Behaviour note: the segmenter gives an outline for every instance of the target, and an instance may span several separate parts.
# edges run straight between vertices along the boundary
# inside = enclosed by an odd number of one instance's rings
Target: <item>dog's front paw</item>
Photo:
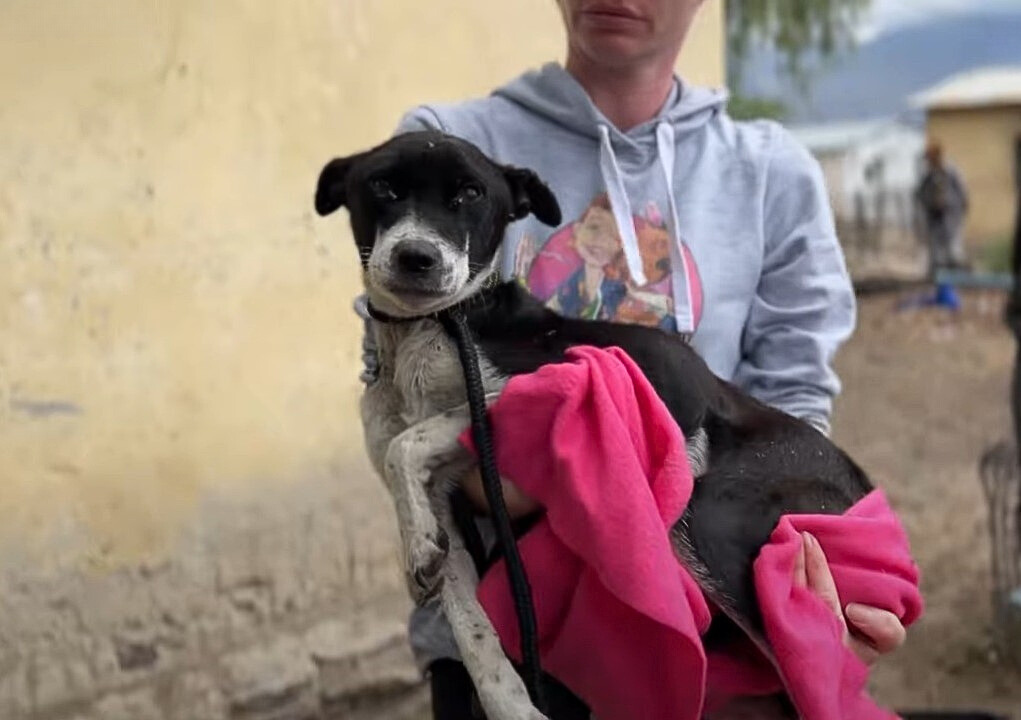
[[[449,537],[443,529],[438,529],[435,534],[423,534],[415,537],[409,544],[407,560],[406,575],[411,595],[415,602],[420,604],[435,596],[442,587],[443,576],[442,571],[449,549]]]

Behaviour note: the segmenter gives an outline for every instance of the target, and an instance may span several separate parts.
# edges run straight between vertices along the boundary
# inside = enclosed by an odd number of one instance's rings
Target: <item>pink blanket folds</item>
[[[870,494],[843,516],[791,516],[783,518],[755,564],[755,580],[767,634],[776,654],[776,669],[760,656],[707,656],[700,639],[711,621],[710,609],[698,586],[673,555],[667,532],[685,509],[693,487],[682,434],[640,369],[619,349],[574,348],[565,362],[512,379],[491,411],[500,473],[542,504],[546,515],[518,544],[533,587],[544,667],[585,700],[599,720],[692,720],[735,697],[770,693],[785,687],[803,717],[813,720],[877,720],[896,717],[876,705],[864,691],[868,670],[843,646],[839,623],[830,610],[809,591],[793,585],[793,568],[802,530],[814,533],[826,552],[843,602],[860,602],[889,609],[909,625],[922,613],[917,574],[903,529],[880,492]],[[510,656],[518,658],[518,628],[502,562],[484,576],[477,593]],[[461,441],[471,448],[467,431]]]

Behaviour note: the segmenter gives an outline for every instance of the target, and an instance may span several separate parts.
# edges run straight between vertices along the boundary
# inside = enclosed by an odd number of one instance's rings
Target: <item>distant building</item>
[[[912,196],[918,179],[925,138],[920,130],[893,119],[877,119],[867,121],[839,122],[791,127],[791,131],[819,161],[824,174],[831,203],[841,231],[842,240],[860,245],[879,244],[884,233],[891,231],[904,232],[911,228],[913,207]]]
[[[986,68],[955,75],[912,98],[912,105],[926,112],[928,137],[943,146],[945,158],[961,172],[971,198],[971,207],[965,231],[968,241],[979,243],[1007,238],[1013,226],[1017,205],[1017,195],[1021,187],[1021,66]]]

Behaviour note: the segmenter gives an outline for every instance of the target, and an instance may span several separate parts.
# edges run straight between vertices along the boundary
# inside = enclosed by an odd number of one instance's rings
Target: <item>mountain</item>
[[[745,65],[742,87],[744,95],[778,98],[790,108],[793,122],[811,122],[858,119],[901,114],[907,110],[907,97],[956,73],[988,65],[1021,65],[1021,13],[1015,12],[983,14],[979,12],[904,27],[879,36],[834,60],[813,63],[808,93],[801,92],[777,70],[777,56],[770,50],[756,51]]]

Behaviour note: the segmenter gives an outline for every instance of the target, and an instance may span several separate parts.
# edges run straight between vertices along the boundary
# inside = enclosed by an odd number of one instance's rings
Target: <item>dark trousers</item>
[[[451,660],[440,660],[429,665],[429,672],[432,701],[433,720],[486,720],[475,696],[474,686],[463,663]],[[591,712],[581,701],[562,685],[549,678],[546,685],[551,720],[588,720]]]

